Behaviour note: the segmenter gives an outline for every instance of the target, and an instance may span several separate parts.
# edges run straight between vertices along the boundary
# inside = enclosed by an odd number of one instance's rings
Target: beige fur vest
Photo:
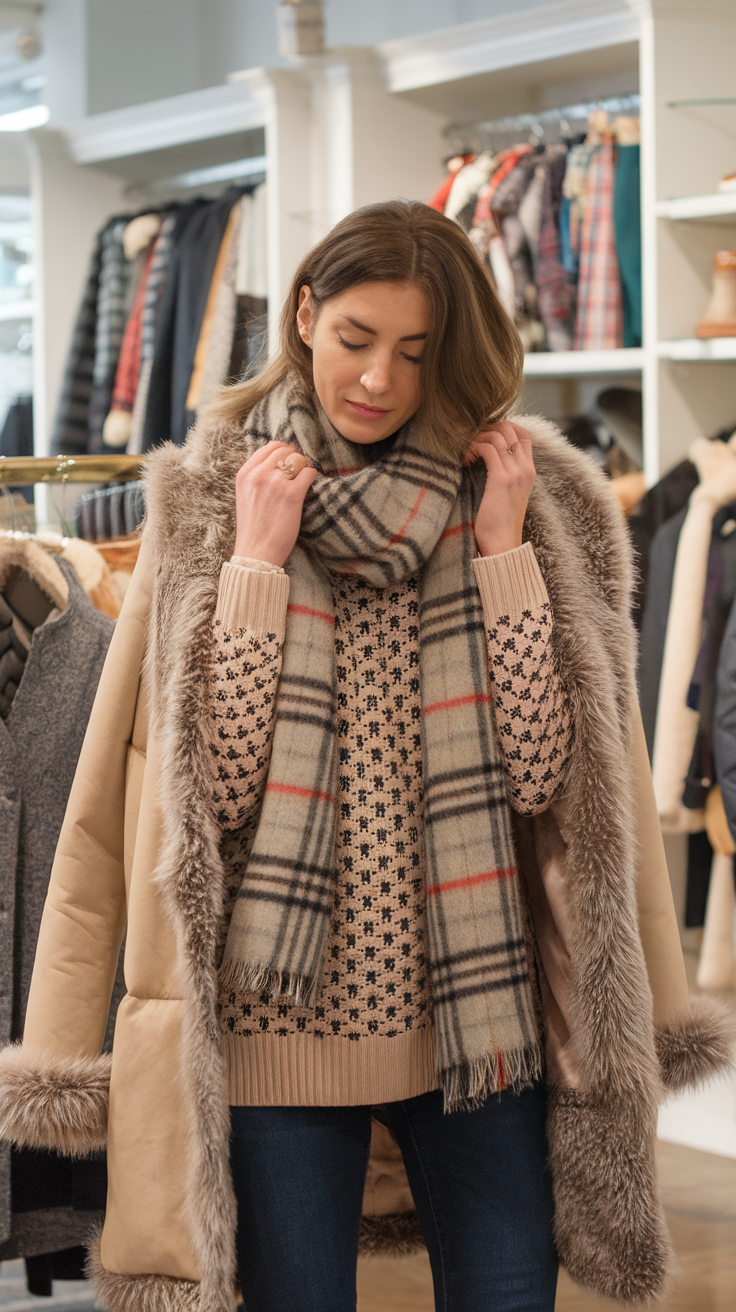
[[[43,919],[22,1047],[0,1056],[0,1133],[18,1143],[79,1153],[107,1144],[110,1186],[105,1228],[92,1256],[97,1291],[108,1312],[230,1312],[234,1269],[234,1203],[228,1167],[229,1122],[224,1065],[218,1043],[215,960],[224,860],[210,806],[212,767],[208,744],[212,618],[222,560],[230,556],[234,538],[234,476],[244,457],[241,432],[198,429],[185,448],[164,447],[148,461],[149,526],[101,680],[56,857]],[[628,618],[631,570],[625,527],[601,475],[545,421],[529,419],[538,474],[526,522],[553,602],[557,648],[574,713],[575,742],[563,799],[538,818],[518,822],[517,850],[530,913],[543,1010],[550,1089],[549,1130],[559,1254],[575,1281],[626,1303],[658,1294],[664,1283],[670,1250],[657,1192],[654,1152],[658,1102],[666,1090],[698,1081],[729,1062],[728,1043],[717,1015],[691,1011],[633,681],[633,636]],[[366,1189],[365,1245],[403,1251],[419,1241],[408,1189],[396,1176],[396,1153],[383,1135]],[[124,931],[126,995],[119,1007],[112,1060],[100,1055],[117,958]]]

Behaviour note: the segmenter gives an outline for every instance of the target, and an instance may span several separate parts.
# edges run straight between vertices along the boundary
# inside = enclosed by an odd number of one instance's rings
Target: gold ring
[[[285,474],[287,478],[291,480],[297,478],[297,471],[292,463],[287,463],[286,459],[277,463],[277,468]]]

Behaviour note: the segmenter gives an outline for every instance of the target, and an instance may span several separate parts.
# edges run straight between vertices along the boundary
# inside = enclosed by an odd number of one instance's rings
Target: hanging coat
[[[0,537],[0,593],[11,569],[20,567],[37,582],[62,613],[34,630],[19,686],[6,717],[0,720],[0,1026],[4,1043],[21,1038],[40,923],[56,846],[94,697],[114,626],[110,619],[95,609],[83,590],[72,565],[62,557],[53,557],[36,543]],[[13,1148],[3,1143],[0,1164],[0,1260],[49,1252],[83,1243],[104,1215],[105,1163],[73,1163],[53,1152]]]

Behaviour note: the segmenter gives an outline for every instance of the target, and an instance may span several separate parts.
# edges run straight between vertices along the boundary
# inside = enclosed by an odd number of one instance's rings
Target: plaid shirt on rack
[[[613,206],[615,171],[614,142],[607,137],[594,151],[590,165],[585,196],[581,238],[575,349],[582,350],[614,349],[623,346],[622,299],[614,229]]]

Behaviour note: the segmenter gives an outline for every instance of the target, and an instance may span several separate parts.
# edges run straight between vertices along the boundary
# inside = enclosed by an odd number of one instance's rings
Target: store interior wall
[[[135,0],[48,0],[45,20],[48,72],[48,102],[55,122],[116,109],[223,83],[230,72],[250,66],[285,67],[289,63],[278,55],[275,0]],[[325,0],[326,44],[331,47],[374,44],[382,40],[411,35],[533,7],[537,0],[371,0]]]

